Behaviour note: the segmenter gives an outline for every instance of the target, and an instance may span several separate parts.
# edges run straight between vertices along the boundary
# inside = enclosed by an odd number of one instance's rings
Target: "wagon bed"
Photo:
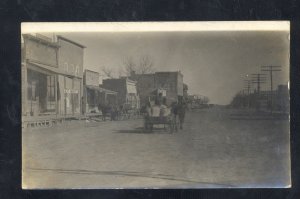
[[[164,125],[164,129],[165,131],[169,130],[171,134],[172,133],[175,131],[177,131],[178,127],[176,119],[177,118],[171,115],[169,116],[161,116],[157,117],[149,116],[145,116],[144,121],[144,126],[145,130],[148,130],[153,131],[154,124],[155,125]]]

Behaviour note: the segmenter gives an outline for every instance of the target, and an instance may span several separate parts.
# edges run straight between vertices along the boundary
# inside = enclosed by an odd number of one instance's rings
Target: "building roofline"
[[[137,83],[138,82],[127,77],[126,80],[133,83]]]
[[[115,78],[103,79],[103,81],[110,80],[121,81],[125,81],[123,80],[128,81],[132,83],[137,83],[137,81],[133,80],[128,77],[122,77],[120,78]]]
[[[133,76],[148,76],[156,74],[154,73],[147,73],[143,74],[136,74]]]
[[[88,72],[98,73],[99,75],[99,72],[90,70],[88,69],[84,69],[84,71],[90,71]]]
[[[57,35],[57,38],[60,39],[64,40],[78,46],[82,48],[86,48],[87,47],[74,41],[60,35]]]
[[[159,72],[155,72],[155,74],[160,73],[177,73],[182,75],[181,71],[157,71]]]
[[[103,81],[106,80],[123,80],[120,78],[106,78],[108,79],[103,79]]]
[[[22,34],[22,35],[24,38],[25,40],[26,38],[29,39],[34,40],[40,42],[41,42],[50,46],[58,48],[61,46],[57,44],[57,43],[43,39],[39,37],[34,36],[29,34]]]
[[[93,89],[97,90],[101,92],[104,91],[105,92],[109,92],[111,94],[116,94],[117,96],[118,92],[104,88],[99,85],[100,86],[89,85],[85,85],[86,88]]]

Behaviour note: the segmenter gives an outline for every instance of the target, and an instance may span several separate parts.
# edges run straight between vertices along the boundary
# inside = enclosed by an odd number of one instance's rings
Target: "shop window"
[[[73,112],[76,113],[80,113],[80,107],[79,94],[77,93],[72,93],[73,107]]]
[[[89,105],[94,105],[96,102],[95,103],[96,99],[96,91],[92,89],[87,89],[87,100]]]
[[[47,76],[47,111],[54,111],[55,109],[55,103],[56,105],[55,98],[55,76]]]
[[[28,100],[36,101],[36,83],[34,80],[33,82],[29,82],[28,84],[27,97]]]
[[[40,114],[50,112],[54,112],[56,108],[56,103],[55,76],[53,75],[49,75],[35,71],[31,70],[28,70],[28,82],[27,97],[30,102],[32,111],[34,111],[38,114]],[[31,102],[36,102],[34,103]]]

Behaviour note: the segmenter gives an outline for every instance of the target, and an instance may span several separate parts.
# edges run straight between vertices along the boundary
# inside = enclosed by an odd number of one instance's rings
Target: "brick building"
[[[166,95],[167,103],[169,104],[172,102],[177,100],[179,96],[183,96],[184,89],[183,86],[183,76],[180,71],[175,71],[177,72],[156,72],[152,74],[138,74],[132,73],[131,78],[137,81],[137,89],[140,96],[141,101],[141,105],[145,105],[149,98],[152,94],[152,92],[158,89],[164,90],[166,91]]]

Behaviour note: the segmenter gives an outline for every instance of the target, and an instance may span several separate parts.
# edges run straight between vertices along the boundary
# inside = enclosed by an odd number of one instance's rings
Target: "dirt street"
[[[151,133],[143,131],[143,120],[139,119],[123,121],[90,122],[82,121],[73,121],[63,125],[50,128],[27,130],[23,132],[23,188],[100,188],[123,187],[127,188],[142,187],[163,187],[168,188],[191,187],[277,187],[288,186],[290,181],[289,169],[290,165],[289,152],[289,123],[287,119],[277,118],[272,120],[265,116],[227,109],[214,108],[187,112],[184,129],[172,134],[161,129]]]

